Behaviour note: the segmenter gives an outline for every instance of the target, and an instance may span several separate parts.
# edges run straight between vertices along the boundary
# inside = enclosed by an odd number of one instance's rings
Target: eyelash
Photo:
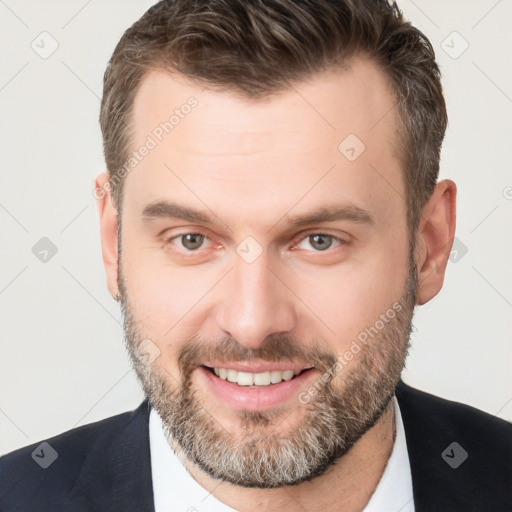
[[[338,247],[348,244],[348,241],[327,233],[315,231],[316,232],[310,232],[306,234],[302,234],[300,239],[294,243],[293,247],[297,247],[301,242],[312,236],[317,235],[322,235],[330,238],[338,244],[333,247]],[[165,245],[171,244],[175,240],[179,239],[184,236],[193,234],[203,236],[205,240],[210,240],[207,234],[199,230],[195,231],[190,231],[179,233],[170,237],[165,240]],[[195,250],[188,250],[183,247],[182,250],[187,254],[193,254],[199,252],[201,249],[201,247]],[[327,253],[332,251],[332,247],[329,247],[323,251],[312,249],[312,252],[320,253]]]

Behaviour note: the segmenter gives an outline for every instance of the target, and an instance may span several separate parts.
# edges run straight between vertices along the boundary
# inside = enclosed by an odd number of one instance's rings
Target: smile
[[[209,362],[197,368],[200,385],[202,385],[216,396],[223,404],[238,410],[242,409],[250,411],[267,410],[284,405],[295,399],[297,395],[308,383],[318,377],[318,371],[310,365],[287,363],[252,363],[246,362],[234,363]]]
[[[232,368],[214,367],[213,370],[214,374],[221,379],[234,383],[240,386],[249,386],[253,387],[268,386],[290,380],[311,368],[307,368],[300,370],[294,370],[290,369],[286,370],[279,370],[267,371],[255,373],[243,371],[238,371]]]

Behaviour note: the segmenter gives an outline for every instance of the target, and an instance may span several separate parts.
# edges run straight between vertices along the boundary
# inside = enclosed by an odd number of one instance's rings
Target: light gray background
[[[1,251],[0,301],[2,320],[0,355],[0,454],[61,432],[136,407],[143,397],[123,349],[120,310],[107,291],[101,258],[98,219],[92,194],[94,177],[104,169],[98,118],[103,71],[121,33],[153,3],[147,0],[78,0],[56,1],[0,0],[2,62],[0,79],[2,188],[0,193]],[[449,177],[458,183],[458,226],[459,252],[449,264],[444,290],[432,301],[416,311],[412,350],[404,376],[407,383],[441,396],[466,403],[512,420],[511,323],[512,301],[512,251],[510,222],[512,214],[512,69],[510,65],[512,6],[511,1],[481,0],[404,0],[397,2],[409,18],[432,40],[442,69],[450,122],[442,157],[442,178]],[[42,237],[48,237],[57,247],[58,253],[43,264],[31,250]],[[56,51],[44,60],[39,54],[51,50],[52,38],[59,43]]]

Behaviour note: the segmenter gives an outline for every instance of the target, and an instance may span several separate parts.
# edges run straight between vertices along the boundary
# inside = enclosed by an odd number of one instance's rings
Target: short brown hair
[[[121,207],[122,177],[119,173],[128,158],[131,132],[131,117],[134,99],[143,77],[150,69],[173,69],[201,84],[257,99],[288,87],[290,83],[301,81],[332,67],[341,65],[356,55],[367,56],[379,65],[387,77],[398,109],[399,152],[404,169],[409,231],[415,233],[422,209],[432,193],[438,177],[441,146],[447,123],[447,117],[438,68],[432,46],[426,37],[406,20],[395,4],[391,5],[385,0],[168,0],[157,3],[126,31],[117,45],[105,73],[100,119],[104,143],[104,150],[114,205]]]

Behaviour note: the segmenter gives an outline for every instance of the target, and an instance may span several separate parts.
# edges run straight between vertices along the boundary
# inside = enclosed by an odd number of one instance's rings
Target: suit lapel
[[[439,495],[443,493],[444,482],[439,478],[439,474],[435,470],[431,442],[431,435],[428,424],[428,410],[419,416],[416,409],[421,404],[414,404],[411,389],[400,381],[396,390],[397,397],[404,425],[411,469],[415,507],[415,512],[425,512],[430,509],[433,503],[442,508],[439,504]],[[438,451],[439,460],[442,448]]]
[[[415,512],[437,512],[441,510],[450,510],[454,512],[474,510],[474,503],[471,496],[475,489],[468,489],[466,478],[459,478],[466,468],[455,470],[442,458],[442,454],[460,434],[453,430],[440,413],[440,409],[434,397],[410,387],[400,381],[396,389],[396,393],[404,425],[412,476]]]
[[[107,436],[100,438],[89,454],[79,477],[68,499],[68,503],[81,506],[72,510],[102,511],[100,512],[136,511],[153,512],[154,508],[149,441],[149,418],[150,406],[147,399],[130,415],[128,423],[120,425],[109,432]]]

